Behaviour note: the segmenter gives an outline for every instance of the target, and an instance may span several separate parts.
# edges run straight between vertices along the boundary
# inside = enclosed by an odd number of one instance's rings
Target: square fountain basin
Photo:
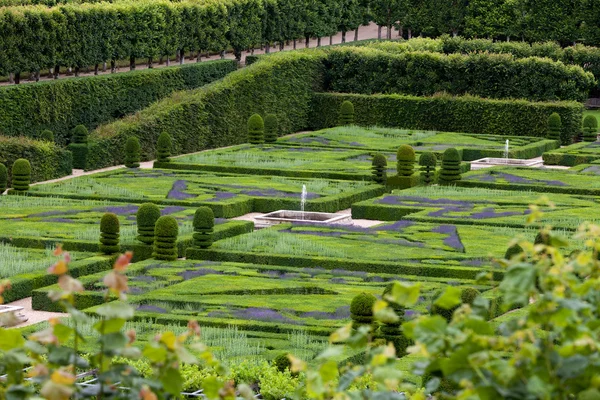
[[[531,159],[527,160],[517,159],[493,158],[482,158],[482,159],[471,161],[471,169],[475,170],[476,169],[486,168],[496,166],[506,166],[525,167],[538,168],[543,165],[543,159]]]
[[[308,222],[318,224],[345,223],[350,223],[351,219],[351,214],[340,214],[317,212],[306,212],[286,210],[278,210],[255,218],[258,227],[264,227],[283,223],[296,222]]]

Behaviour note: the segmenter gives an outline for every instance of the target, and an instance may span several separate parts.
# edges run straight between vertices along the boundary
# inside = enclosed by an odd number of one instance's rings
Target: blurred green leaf
[[[444,309],[449,310],[461,304],[461,297],[462,291],[460,288],[452,286],[447,286],[443,293],[436,299],[434,303],[435,305]]]

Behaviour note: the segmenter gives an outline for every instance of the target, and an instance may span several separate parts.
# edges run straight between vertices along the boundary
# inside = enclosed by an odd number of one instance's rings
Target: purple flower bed
[[[93,211],[102,212],[108,212],[113,213],[117,215],[127,215],[136,214],[138,209],[138,205],[127,204],[129,205],[121,206],[114,206],[102,207],[93,209]]]
[[[444,239],[443,243],[448,246],[460,252],[465,252],[465,248],[460,239],[456,226],[452,225],[440,225],[439,227],[432,229],[432,232],[437,233],[445,234],[450,235]]]
[[[285,192],[273,189],[264,189],[260,190],[256,189],[254,190],[242,190],[241,193],[249,196],[260,197],[282,197],[289,198],[300,197],[300,193]],[[309,192],[307,195],[307,199],[315,199],[321,197],[316,193]]]
[[[403,231],[403,229],[413,226],[415,224],[413,221],[405,220],[401,220],[393,223],[374,227],[368,229],[373,232],[382,231],[390,231],[399,232]]]
[[[149,305],[141,305],[135,310],[137,311],[141,311],[158,313],[162,314],[167,313],[167,310],[163,308],[155,306]]]
[[[340,277],[335,277],[337,278],[332,278],[328,281],[331,283],[336,284],[345,284],[347,283],[346,280]]]
[[[513,212],[509,211],[503,212],[499,212],[497,213],[494,208],[490,207],[486,208],[480,212],[474,213],[470,216],[470,218],[477,219],[484,219],[504,217],[518,215],[523,215],[523,212]]]
[[[65,218],[51,218],[49,219],[45,219],[44,222],[48,222],[65,223],[74,223],[75,221],[71,219]],[[13,221],[15,220],[14,218]]]
[[[179,212],[185,210],[185,207],[177,206],[167,206],[161,210],[161,215],[168,215]]]
[[[186,199],[197,197],[197,195],[187,193],[183,192],[187,189],[187,182],[184,180],[176,180],[173,184],[171,189],[167,195],[167,199],[185,200]]]
[[[257,320],[265,322],[276,322],[292,324],[297,324],[297,321],[292,320],[276,311],[268,308],[263,308],[251,307],[249,308],[241,309],[233,311],[236,318],[248,320]]]
[[[491,171],[485,174],[473,176],[467,179],[472,180],[486,182],[496,182],[500,179],[503,179],[507,182],[513,184],[540,185],[561,186],[561,187],[568,186],[566,183],[557,180],[553,180],[531,179],[516,175],[502,172]]]
[[[350,306],[342,306],[338,308],[333,312],[312,311],[303,313],[299,317],[306,318],[312,318],[320,320],[340,320],[350,318]]]
[[[206,200],[209,201],[218,201],[227,200],[233,198],[237,196],[237,194],[229,192],[218,191],[213,194],[213,198],[211,199]]]
[[[211,274],[220,275],[224,274],[223,273],[222,271],[218,271],[208,268],[201,268],[197,270],[187,270],[179,273],[177,274],[183,278],[183,280],[188,280],[194,278]]]
[[[582,170],[581,173],[587,173],[591,174],[600,175],[600,166],[591,166]]]
[[[367,273],[363,271],[352,271],[341,269],[334,269],[330,271],[333,276],[348,276],[359,277],[363,277],[367,276]]]

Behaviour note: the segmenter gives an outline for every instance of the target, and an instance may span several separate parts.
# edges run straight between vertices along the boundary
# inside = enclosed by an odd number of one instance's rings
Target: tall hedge
[[[0,87],[0,133],[9,136],[25,136],[34,137],[35,133],[45,129],[53,130],[56,143],[64,145],[68,142],[71,128],[81,123],[91,130],[103,123],[131,114],[179,90],[196,88],[223,77],[238,68],[233,60],[219,60],[168,68],[150,69],[142,71],[42,82],[30,85],[13,85]]]
[[[8,171],[5,165],[1,163],[0,164],[0,194],[1,194],[7,189],[8,181]]]

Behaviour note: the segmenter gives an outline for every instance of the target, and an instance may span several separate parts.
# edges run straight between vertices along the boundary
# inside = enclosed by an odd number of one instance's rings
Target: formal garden
[[[599,139],[600,9],[589,1],[407,2],[391,1],[167,0],[0,0],[0,398],[9,400],[128,399],[156,400],[205,398],[212,399],[600,399],[600,143]],[[367,29],[373,37],[357,40]]]

